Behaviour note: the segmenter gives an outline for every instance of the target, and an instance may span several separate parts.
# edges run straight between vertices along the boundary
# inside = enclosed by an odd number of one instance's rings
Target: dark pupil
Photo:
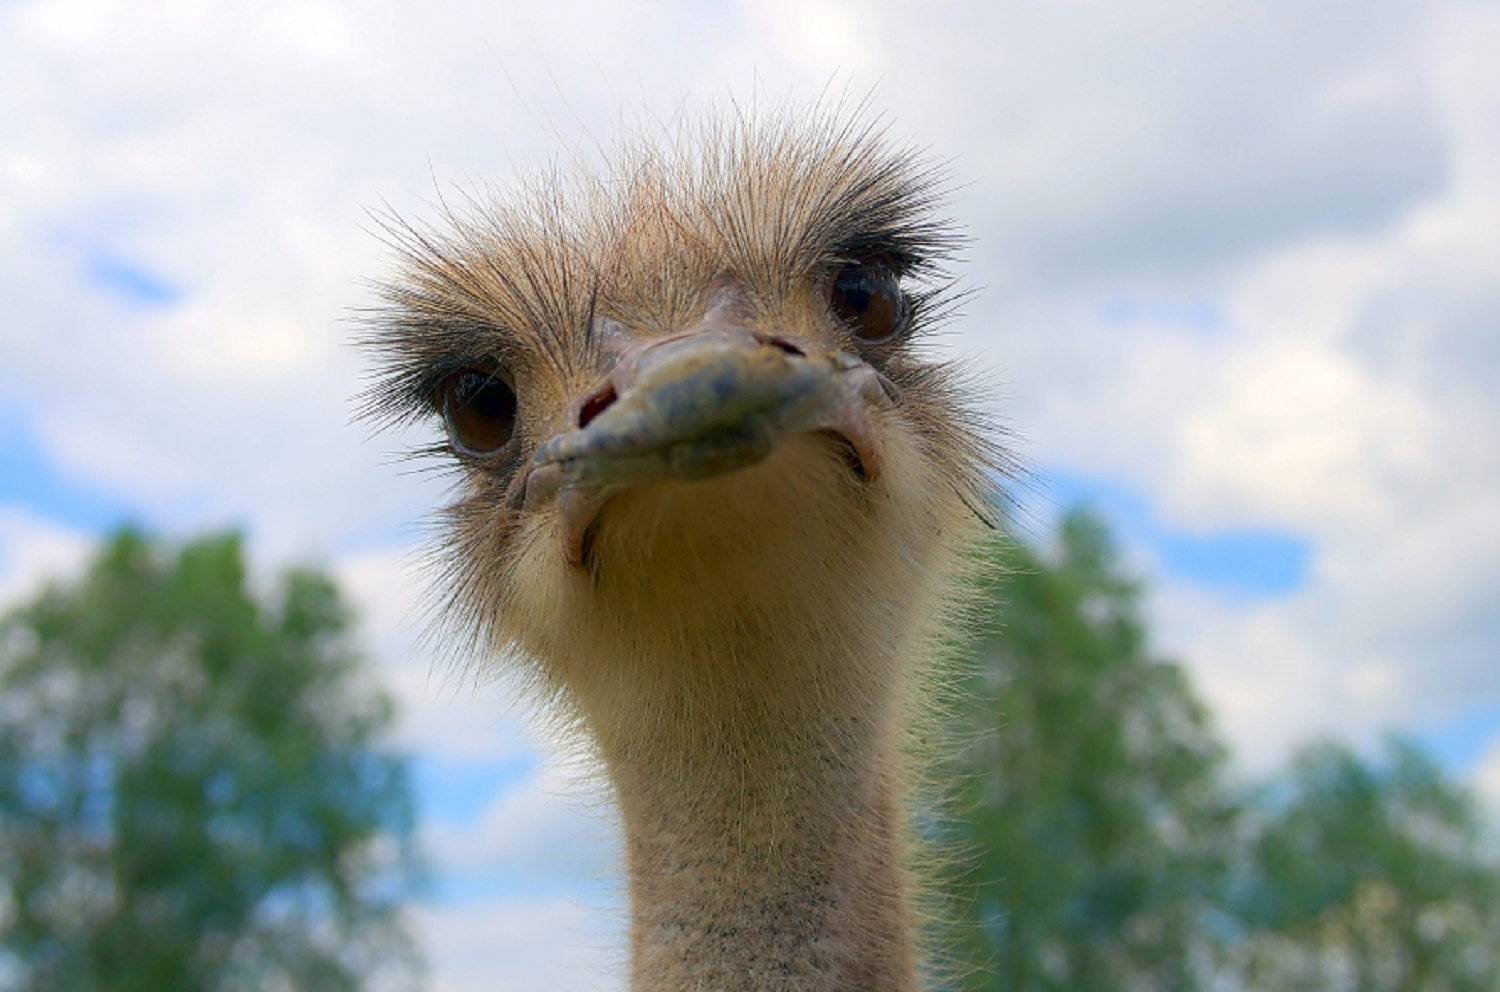
[[[477,371],[467,371],[450,376],[440,388],[443,399],[443,410],[450,436],[457,447],[470,454],[484,454],[496,451],[509,441],[514,431],[517,403],[513,390],[495,375]]]
[[[831,299],[833,309],[857,337],[869,341],[880,341],[890,338],[902,329],[906,315],[906,305],[895,272],[881,261],[846,265],[835,277]]]
[[[868,286],[868,277],[863,273],[856,273],[848,277],[840,280],[839,288],[844,306],[856,314],[862,314],[868,309],[871,299],[871,293]]]

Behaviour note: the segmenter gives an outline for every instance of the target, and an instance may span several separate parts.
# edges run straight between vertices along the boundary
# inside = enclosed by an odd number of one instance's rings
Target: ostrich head
[[[817,112],[733,118],[692,127],[666,141],[629,140],[606,170],[536,176],[516,192],[449,212],[442,230],[389,227],[401,260],[367,336],[381,369],[369,396],[378,412],[440,423],[459,477],[441,545],[445,616],[527,676],[545,704],[591,743],[621,806],[632,901],[632,971],[636,989],[907,990],[917,982],[901,788],[908,712],[949,605],[955,576],[999,463],[954,368],[923,355],[923,339],[942,315],[953,232],[934,215],[939,177],[872,127]]]

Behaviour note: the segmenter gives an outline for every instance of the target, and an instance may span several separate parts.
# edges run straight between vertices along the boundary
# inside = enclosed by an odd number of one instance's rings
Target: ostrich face
[[[605,313],[592,317],[589,333],[600,360],[600,381],[563,406],[560,432],[532,447],[529,460],[511,463],[505,497],[509,508],[551,518],[567,565],[584,567],[600,510],[621,493],[668,480],[706,480],[757,464],[794,436],[823,432],[848,444],[855,471],[871,482],[879,472],[879,440],[871,424],[872,408],[890,407],[899,395],[895,386],[862,359],[839,348],[827,326],[796,312],[758,313],[733,275],[720,273],[704,291],[703,316],[687,328],[661,336],[641,335]],[[481,465],[511,447],[520,405],[514,378],[502,369],[481,366],[450,374],[434,390],[434,405],[441,413],[452,450]],[[844,264],[828,289],[826,307],[866,340],[891,343],[906,329],[910,307],[887,260],[879,258]],[[788,326],[801,330],[811,324],[812,335],[786,332]]]
[[[666,149],[628,146],[612,175],[534,178],[522,195],[452,215],[445,233],[390,227],[404,270],[383,290],[387,305],[372,317],[368,343],[384,363],[371,405],[396,417],[438,421],[460,475],[442,557],[452,601],[445,612],[498,647],[517,647],[546,664],[548,681],[574,682],[598,657],[647,638],[687,655],[726,631],[826,627],[851,596],[871,612],[900,614],[921,596],[944,536],[986,499],[986,467],[995,461],[948,367],[922,359],[917,345],[941,309],[941,266],[955,239],[933,216],[935,178],[866,128],[786,119],[711,127]]]

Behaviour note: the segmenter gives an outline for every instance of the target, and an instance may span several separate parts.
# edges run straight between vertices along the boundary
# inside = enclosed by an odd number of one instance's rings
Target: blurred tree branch
[[[973,854],[953,886],[972,965],[961,982],[975,992],[1237,989],[1277,992],[1474,992],[1500,988],[1500,865],[1495,856],[1495,830],[1475,800],[1410,743],[1393,739],[1377,764],[1334,742],[1311,745],[1267,785],[1250,791],[1228,780],[1224,750],[1180,666],[1151,656],[1137,584],[1124,574],[1103,523],[1077,511],[1063,518],[1050,555],[1020,544],[996,542],[997,566],[982,593],[988,620],[975,639],[967,719],[972,742],[957,761],[959,842]]]
[[[349,614],[331,580],[315,571],[289,571],[267,604],[248,591],[240,539],[233,535],[200,539],[173,552],[128,529],[111,538],[80,583],[50,588],[0,622],[0,988],[56,992],[266,989],[355,990],[385,966],[414,975],[414,951],[399,926],[399,901],[416,877],[412,806],[404,761],[378,747],[392,719],[392,703],[367,680],[347,638]]]

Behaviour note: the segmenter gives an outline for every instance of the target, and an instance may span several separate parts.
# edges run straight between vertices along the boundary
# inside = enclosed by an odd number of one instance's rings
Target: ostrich
[[[610,169],[537,174],[519,190],[447,210],[443,228],[385,225],[399,258],[365,334],[377,368],[368,396],[372,411],[393,421],[438,420],[447,439],[433,451],[457,462],[456,500],[443,512],[439,615],[522,675],[547,712],[588,742],[621,812],[630,905],[630,977],[634,992],[912,992],[922,979],[907,807],[914,718],[931,687],[932,662],[1005,455],[976,411],[962,370],[924,357],[918,345],[951,301],[945,269],[957,237],[938,216],[942,177],[857,115],[825,110],[736,115],[693,123],[665,139],[625,138]]]

